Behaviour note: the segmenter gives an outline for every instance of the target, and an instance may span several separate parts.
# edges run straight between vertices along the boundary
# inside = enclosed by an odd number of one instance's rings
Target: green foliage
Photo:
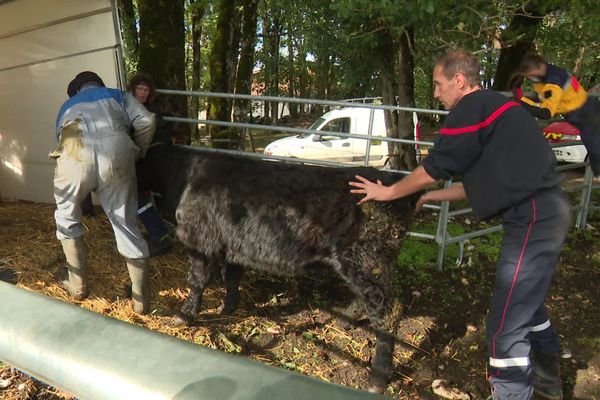
[[[191,88],[192,61],[193,57],[192,50],[192,16],[195,11],[206,7],[200,26],[196,28],[202,32],[201,45],[200,52],[201,56],[200,63],[200,91],[208,91],[210,83],[210,72],[208,67],[212,44],[215,36],[218,13],[213,8],[212,1],[206,0],[190,2],[190,0],[186,0],[186,4],[184,20],[185,27],[186,43],[185,49],[186,53],[186,87]]]
[[[552,63],[566,68],[574,73],[585,87],[589,87],[595,83],[600,82],[600,24],[598,23],[600,15],[600,2],[596,1],[578,0],[564,3],[547,15],[537,37],[536,44],[537,50],[542,54]]]
[[[259,84],[269,83],[273,94],[312,98],[325,97],[332,99],[382,95],[381,75],[386,54],[395,54],[400,38],[408,27],[414,31],[414,43],[411,49],[414,58],[415,98],[417,106],[429,108],[438,106],[432,95],[431,75],[434,59],[448,48],[463,48],[478,53],[481,62],[483,78],[486,87],[493,82],[500,52],[500,37],[505,45],[511,45],[518,35],[511,39],[503,36],[513,17],[533,7],[543,14],[543,22],[535,38],[535,48],[552,62],[573,71],[585,87],[600,82],[600,1],[576,0],[568,2],[556,0],[517,0],[508,2],[504,0],[440,1],[428,0],[298,0],[291,2],[280,2],[273,0],[260,0],[256,62],[263,71],[255,76]],[[200,89],[208,91],[210,78],[207,66],[213,43],[217,35],[216,23],[219,11],[214,0],[185,0],[186,54],[186,81],[188,88],[191,83],[191,15],[196,8],[207,7],[202,22]],[[137,58],[129,54],[125,63],[128,72],[137,68]],[[141,43],[157,35],[148,30],[140,32]],[[133,3],[136,10],[145,9],[145,1],[138,0]],[[140,19],[138,26],[158,27],[160,23],[145,25]],[[396,77],[398,71],[386,71]],[[288,93],[289,84],[292,80],[294,84]],[[276,47],[270,48],[267,43],[274,43]]]
[[[408,237],[404,242],[396,259],[396,263],[404,285],[424,288],[430,286],[439,273],[436,266],[439,247],[434,241],[412,237]],[[456,261],[459,255],[459,244],[448,245],[444,257],[444,269],[451,279],[459,281],[464,278],[465,268],[481,269],[483,264],[491,262],[495,263],[499,259],[503,234],[502,231],[475,238],[465,242],[465,246],[462,263],[457,266]],[[493,223],[479,224],[475,227],[472,223],[466,224],[460,221],[453,221],[448,226],[448,235],[453,238],[473,230],[494,226]],[[432,221],[421,225],[419,231],[422,233],[435,234],[437,221]]]
[[[403,244],[401,250],[396,259],[396,264],[401,268],[406,268],[410,269],[414,267],[419,267],[427,265],[435,265],[438,249],[437,244],[432,241],[410,237],[406,239]]]
[[[424,239],[413,237],[408,237],[403,243],[399,253],[396,259],[396,265],[403,271],[409,271],[416,274],[416,280],[428,280],[429,274],[423,271],[423,267],[435,267],[437,263],[437,256],[439,247],[437,243],[431,240]],[[455,244],[447,247],[445,252],[444,265],[449,265],[454,264],[459,254],[459,246]],[[433,221],[419,225],[419,233],[435,234],[437,227],[437,221]],[[460,225],[451,223],[448,227],[448,234],[451,236],[457,236],[465,233],[464,228]],[[421,279],[417,278],[420,274],[424,274]]]
[[[498,261],[500,255],[503,235],[502,231],[471,239],[467,246],[467,257],[483,257],[490,261],[494,262]]]
[[[600,351],[600,337],[577,337],[579,338],[575,338],[575,342],[579,345],[585,348],[594,349],[595,349],[596,352]],[[589,323],[593,324],[598,323],[594,320],[588,320],[587,323]],[[594,319],[594,316],[590,317]]]

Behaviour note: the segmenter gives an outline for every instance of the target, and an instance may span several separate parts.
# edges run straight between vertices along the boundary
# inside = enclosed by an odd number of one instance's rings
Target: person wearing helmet
[[[524,96],[520,88],[513,89],[513,94],[516,100],[534,116],[541,119],[548,119],[561,115],[570,123],[579,129],[581,139],[587,150],[590,163],[594,175],[600,175],[600,103],[597,98],[589,96],[585,89],[571,73],[564,69],[549,63],[541,56],[532,54],[523,57],[518,68],[513,75],[513,83],[517,78],[526,77],[533,83],[533,88],[536,93],[537,97],[532,99]]]
[[[142,314],[148,313],[149,304],[148,281],[148,247],[139,230],[137,223],[137,197],[135,167],[136,160],[144,157],[153,137],[155,126],[155,117],[130,94],[117,89],[106,88],[101,78],[91,70],[79,73],[68,85],[67,92],[69,98],[59,110],[56,121],[57,147],[49,154],[56,162],[54,181],[56,234],[61,243],[68,263],[58,271],[57,278],[62,287],[79,301],[88,296],[86,249],[83,239],[84,228],[81,222],[81,203],[90,192],[95,192],[113,228],[119,253],[125,257],[132,284],[133,311]],[[133,138],[129,132],[133,126]]]

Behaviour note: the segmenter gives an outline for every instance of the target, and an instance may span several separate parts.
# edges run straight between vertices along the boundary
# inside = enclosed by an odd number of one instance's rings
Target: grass
[[[398,269],[399,283],[398,287],[403,295],[410,297],[417,287],[420,294],[435,295],[442,304],[450,305],[474,297],[486,298],[490,289],[488,284],[478,284],[483,281],[488,282],[487,275],[491,272],[488,267],[490,263],[495,263],[499,258],[503,233],[502,231],[465,241],[463,258],[460,264],[456,262],[459,256],[459,244],[448,245],[444,257],[444,271],[437,270],[437,258],[439,247],[436,241],[412,237],[407,238],[403,243],[399,253],[396,258],[396,264]],[[447,225],[448,236],[455,237],[477,229],[482,229],[497,225],[496,220],[489,223],[474,222],[462,220],[454,220]],[[435,234],[437,227],[437,220],[433,214],[430,221],[419,221],[419,233]]]

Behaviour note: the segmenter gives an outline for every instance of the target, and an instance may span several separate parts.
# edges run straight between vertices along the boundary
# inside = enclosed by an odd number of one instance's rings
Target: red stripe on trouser
[[[492,341],[492,358],[496,358],[496,339],[499,334],[503,328],[508,308],[521,266],[525,250],[527,246],[528,240],[534,224],[536,223],[536,206],[534,198],[532,198],[533,218],[529,224],[520,255],[516,268],[515,272],[511,286],[505,305],[502,315],[501,322],[499,327],[497,331],[494,335]],[[500,372],[498,370],[497,374]]]

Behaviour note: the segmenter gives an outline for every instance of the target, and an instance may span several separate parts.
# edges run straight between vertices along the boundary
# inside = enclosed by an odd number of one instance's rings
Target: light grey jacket
[[[116,89],[101,87],[90,87],[85,89],[65,102],[59,111],[56,122],[56,132],[57,138],[60,142],[61,129],[63,125],[77,121],[81,130],[82,139],[91,141],[100,140],[105,137],[119,135],[130,136],[131,127],[133,130],[132,139],[139,149],[138,157],[143,158],[153,138],[156,123],[154,114],[150,112],[129,93]]]

